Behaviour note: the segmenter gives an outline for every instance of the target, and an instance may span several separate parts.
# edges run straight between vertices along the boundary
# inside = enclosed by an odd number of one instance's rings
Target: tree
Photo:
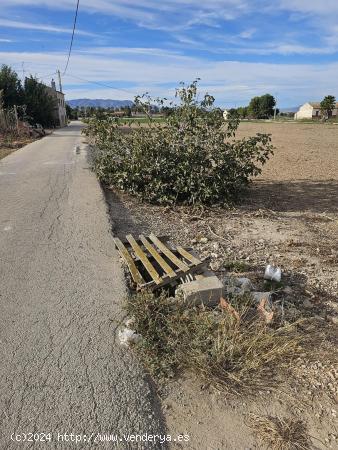
[[[249,114],[254,118],[261,119],[265,119],[273,116],[274,112],[274,108],[276,104],[275,98],[270,94],[266,94],[259,97],[257,96],[251,99],[248,109],[249,109]]]
[[[261,106],[260,97],[256,96],[257,97],[253,97],[250,102],[248,108],[250,116],[251,116],[254,118],[260,118],[261,108]]]
[[[200,100],[197,92],[197,80],[187,86],[182,85],[177,91],[178,102],[169,116],[165,118],[164,126],[148,115],[148,127],[141,127],[134,132],[126,133],[112,117],[107,117],[103,120],[89,119],[85,134],[94,138],[96,145],[96,149],[93,155],[93,165],[101,181],[116,188],[133,194],[146,201],[159,204],[198,204],[213,205],[228,204],[236,200],[252,178],[260,173],[262,166],[268,159],[272,152],[270,135],[260,133],[251,137],[236,140],[235,135],[239,122],[238,116],[230,116],[225,125],[222,110],[214,107],[214,98],[207,94]],[[135,104],[140,105],[146,112],[154,102],[148,95],[135,97]],[[166,99],[157,99],[157,102],[161,107]]]
[[[248,107],[238,107],[237,110],[237,112],[240,118],[246,118],[248,115]]]
[[[67,116],[69,120],[78,120],[78,110],[77,108],[73,108],[69,105],[66,102],[66,110]]]
[[[23,98],[23,92],[21,82],[16,72],[6,65],[2,65],[0,71],[0,91],[2,91],[2,97],[3,107],[7,108],[16,105],[22,104]]]
[[[270,94],[266,94],[260,97],[260,112],[261,118],[268,118],[274,115],[274,109],[276,105],[276,101],[274,97]]]
[[[25,79],[24,88],[24,101],[27,107],[26,111],[27,115],[31,117],[31,121],[34,122],[39,123],[44,126],[52,126],[57,125],[54,116],[54,111],[56,107],[57,109],[56,100],[52,96],[48,94],[46,87],[35,78],[31,76]]]
[[[332,112],[335,108],[336,103],[336,99],[334,96],[330,95],[327,96],[326,95],[322,101],[321,100],[320,106],[323,117],[324,117],[327,119],[332,116]]]

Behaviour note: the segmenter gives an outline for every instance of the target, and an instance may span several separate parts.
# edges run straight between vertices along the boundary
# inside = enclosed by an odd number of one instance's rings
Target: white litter
[[[264,279],[279,282],[281,281],[281,274],[282,276],[281,268],[273,266],[274,265],[267,265],[264,275]]]
[[[140,341],[141,337],[141,336],[134,331],[129,328],[125,327],[124,329],[119,330],[118,335],[120,342],[121,345],[126,346],[130,346],[131,344],[135,344]]]

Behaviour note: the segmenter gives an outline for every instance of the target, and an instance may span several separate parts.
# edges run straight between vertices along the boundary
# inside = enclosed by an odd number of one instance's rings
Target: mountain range
[[[127,106],[132,106],[133,102],[130,100],[124,100],[102,99],[93,99],[83,98],[81,99],[74,99],[66,101],[66,102],[69,106],[73,108],[80,107],[90,107],[99,108],[97,107],[106,108],[117,108]]]

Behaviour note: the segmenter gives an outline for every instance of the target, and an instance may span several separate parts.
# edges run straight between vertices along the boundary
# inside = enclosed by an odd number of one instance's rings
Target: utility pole
[[[57,70],[58,77],[59,83],[59,88],[60,92],[62,92],[62,88],[61,75],[60,70]]]

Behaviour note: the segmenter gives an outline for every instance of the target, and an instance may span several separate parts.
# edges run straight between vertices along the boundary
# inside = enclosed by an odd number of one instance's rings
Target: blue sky
[[[276,96],[280,107],[295,106],[310,100],[319,100],[326,94],[338,95],[338,0],[207,0],[203,2],[191,0],[81,0],[72,56],[67,73],[62,80],[67,99],[87,97],[125,99],[146,91],[155,96],[171,97],[179,81],[190,82],[199,76],[202,91],[207,91],[215,96],[217,104],[227,107],[247,104],[251,97],[269,92]],[[66,61],[76,1],[70,0],[0,0],[0,62],[12,65],[21,76],[33,73],[48,83],[51,75],[58,68],[63,71]]]

